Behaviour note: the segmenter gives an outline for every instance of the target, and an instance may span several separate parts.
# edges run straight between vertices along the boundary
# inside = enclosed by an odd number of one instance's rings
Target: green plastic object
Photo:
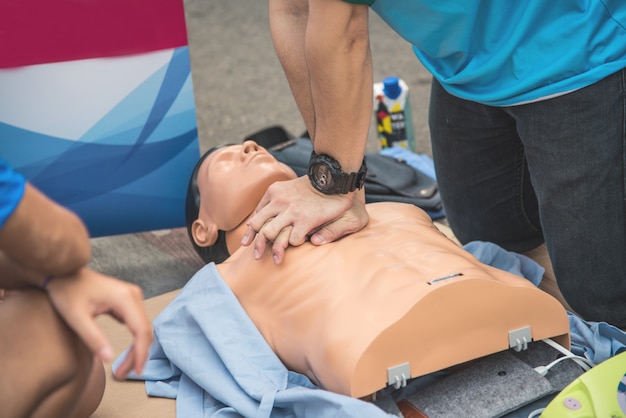
[[[598,417],[617,418],[626,417],[626,351],[603,362],[584,373],[565,388],[555,397],[541,414],[541,418],[594,418]]]

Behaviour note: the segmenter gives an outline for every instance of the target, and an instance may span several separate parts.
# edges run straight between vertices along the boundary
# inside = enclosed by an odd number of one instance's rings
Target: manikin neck
[[[235,251],[241,247],[241,241],[248,227],[247,223],[254,213],[250,213],[241,223],[231,230],[225,232],[226,242],[227,247],[229,254],[233,254]]]

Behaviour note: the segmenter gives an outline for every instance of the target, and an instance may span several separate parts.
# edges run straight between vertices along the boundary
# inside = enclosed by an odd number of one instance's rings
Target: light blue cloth
[[[197,272],[172,302],[154,321],[155,341],[151,347],[149,360],[141,377],[131,376],[145,380],[148,395],[175,398],[177,416],[186,418],[203,417],[244,417],[257,418],[270,417],[283,418],[291,417],[314,418],[325,417],[348,418],[387,418],[391,416],[374,405],[357,399],[319,389],[303,375],[288,371],[273,352],[219,274],[214,264],[209,264]],[[117,366],[125,354],[116,360],[113,368]]]
[[[615,327],[605,322],[595,322],[585,321],[572,314],[569,314],[571,333],[571,342],[572,346],[571,351],[575,354],[586,357],[596,365],[626,350],[626,333]]]
[[[622,0],[566,0],[550,1],[484,0],[376,0],[371,7],[402,37],[414,46],[414,52],[427,70],[452,94],[458,97],[494,106],[508,106],[536,100],[588,86],[626,67],[626,2]]]
[[[585,356],[596,365],[626,350],[626,333],[616,327],[604,322],[597,322],[585,321],[570,312],[567,312],[570,325],[571,347],[570,351],[576,355]],[[533,260],[523,255],[507,251],[492,243],[475,241],[467,244],[463,247],[479,260],[484,263],[510,272],[527,279],[537,286],[541,283],[544,269]]]
[[[391,147],[387,148],[380,149],[380,154],[404,161],[408,165],[417,170],[423,173],[436,181],[436,176],[434,167],[434,163],[431,157],[426,154],[415,153],[405,148],[397,147]]]

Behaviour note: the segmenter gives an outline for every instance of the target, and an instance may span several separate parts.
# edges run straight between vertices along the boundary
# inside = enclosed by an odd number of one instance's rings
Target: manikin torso
[[[309,243],[288,249],[283,263],[275,266],[270,255],[258,261],[252,259],[252,246],[240,248],[217,268],[269,344],[289,369],[305,374],[324,389],[356,397],[368,395],[387,386],[387,369],[405,363],[410,365],[410,377],[418,376],[509,348],[508,331],[529,326],[535,339],[556,337],[567,346],[569,328],[566,313],[559,303],[524,279],[482,264],[438,231],[426,213],[411,205],[392,203],[368,204],[370,222],[366,228],[334,243],[315,247]]]

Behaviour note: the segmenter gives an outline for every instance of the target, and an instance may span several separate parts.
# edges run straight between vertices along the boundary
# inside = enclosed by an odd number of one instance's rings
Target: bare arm
[[[284,70],[298,108],[304,120],[307,129],[311,137],[315,137],[315,118],[312,101],[309,71],[306,61],[305,41],[308,19],[308,0],[293,0],[289,1],[269,0],[269,11],[270,31],[277,56]]]
[[[368,6],[345,3],[340,0],[270,0],[270,20],[273,41],[296,101],[313,141],[316,152],[327,154],[335,158],[346,172],[356,172],[361,165],[365,151],[371,115],[372,87],[373,79],[368,30]],[[318,244],[332,241],[362,228],[367,222],[367,212],[361,207],[364,203],[363,191],[339,195],[324,195],[314,189],[305,177],[272,185],[258,206],[242,243],[249,246],[256,234],[255,251],[262,256],[268,242],[274,241],[274,255],[280,263],[285,248],[289,245],[300,245],[312,232],[311,241]],[[290,234],[279,233],[289,227]]]
[[[326,153],[336,158],[347,172],[358,171],[366,148],[371,112],[373,75],[368,30],[368,6],[350,4],[339,0],[319,0],[308,2],[304,0],[283,1],[279,0],[270,0],[270,26],[277,55],[283,67],[298,106],[318,153]]]
[[[311,81],[311,94],[315,116],[314,147],[318,153],[327,153],[339,161],[346,172],[358,171],[361,165],[366,146],[371,117],[372,87],[373,79],[368,30],[368,7],[361,5],[353,5],[337,0],[311,1],[309,20],[306,37],[306,52]]]
[[[75,214],[52,201],[27,182],[23,198],[13,213],[0,230],[0,266],[5,273],[0,278],[0,287],[20,287],[20,282],[24,285],[30,284],[39,285],[47,275],[60,276],[69,274],[87,265],[90,257],[90,245],[88,233],[83,223]],[[12,271],[13,275],[7,274]]]
[[[134,345],[116,375],[122,378],[133,368],[138,374],[143,367],[152,338],[152,327],[144,309],[141,289],[137,286],[96,272],[87,268],[90,256],[90,243],[86,227],[75,214],[52,201],[32,186],[27,184],[23,198],[0,232],[0,288],[17,289],[29,286],[40,286],[46,276],[55,276],[47,286],[48,295],[57,312],[88,346],[96,354],[104,361],[112,360],[113,352],[107,339],[94,320],[98,315],[107,313],[126,325],[134,337]]]

